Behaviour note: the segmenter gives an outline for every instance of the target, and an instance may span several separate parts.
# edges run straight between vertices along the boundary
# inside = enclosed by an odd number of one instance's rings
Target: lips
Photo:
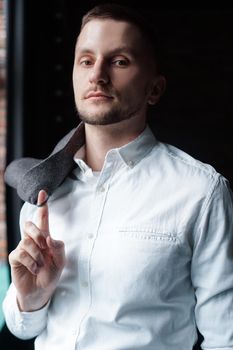
[[[112,99],[113,97],[103,92],[99,92],[95,91],[97,92],[89,92],[85,97],[85,99],[94,98],[107,98]]]

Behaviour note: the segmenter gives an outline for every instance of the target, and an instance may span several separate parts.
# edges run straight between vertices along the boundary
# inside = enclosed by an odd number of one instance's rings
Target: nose
[[[108,83],[109,81],[109,77],[107,69],[106,63],[102,61],[96,61],[92,68],[91,72],[90,73],[90,77],[89,79],[90,83],[98,84],[103,85]]]

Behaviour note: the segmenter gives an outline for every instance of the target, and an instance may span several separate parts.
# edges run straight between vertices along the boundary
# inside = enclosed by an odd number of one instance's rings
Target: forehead
[[[142,47],[143,40],[139,29],[134,25],[130,23],[122,21],[118,21],[110,19],[95,19],[90,21],[85,25],[81,31],[77,41],[76,50],[83,49],[83,48],[92,50],[95,49],[99,50],[102,49],[114,50],[119,46],[130,47],[128,48],[138,52]]]

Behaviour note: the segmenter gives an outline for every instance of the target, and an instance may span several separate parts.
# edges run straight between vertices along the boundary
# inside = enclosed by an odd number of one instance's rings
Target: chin
[[[84,122],[88,124],[97,125],[106,125],[114,123],[120,121],[119,119],[118,121],[120,115],[119,111],[117,111],[113,109],[105,108],[100,108],[92,108],[94,109],[84,110],[78,110],[79,118]]]
[[[103,125],[101,126],[115,124],[120,122],[122,120],[117,119],[117,121],[114,117],[114,119],[110,118],[102,117],[97,118],[96,116],[92,118],[85,116],[81,116],[80,114],[80,119],[85,123],[91,125]]]
[[[130,110],[123,110],[123,109],[116,106],[114,107],[116,108],[104,108],[106,106],[101,106],[102,108],[86,108],[78,109],[79,118],[85,123],[93,125],[105,125],[116,124],[125,120],[129,119],[133,117],[135,113],[134,112],[130,112]]]

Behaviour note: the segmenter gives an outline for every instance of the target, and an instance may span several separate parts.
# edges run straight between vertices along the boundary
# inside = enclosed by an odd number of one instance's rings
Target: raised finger
[[[38,208],[37,211],[37,219],[36,224],[39,229],[48,235],[49,233],[49,219],[48,206],[47,202],[48,196],[46,192],[47,191],[42,190],[40,191],[39,191],[37,203]]]

